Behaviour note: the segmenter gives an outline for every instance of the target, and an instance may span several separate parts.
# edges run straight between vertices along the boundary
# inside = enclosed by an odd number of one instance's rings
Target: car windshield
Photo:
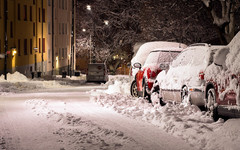
[[[209,56],[206,48],[199,48],[201,47],[195,48],[197,47],[193,48],[194,47],[187,49],[189,50],[184,51],[173,61],[172,65],[173,67],[182,66],[190,65],[195,66],[204,65],[208,65],[209,62],[205,60],[209,59],[208,56]]]
[[[179,51],[152,51],[148,56],[144,65],[157,64],[159,64],[163,62],[170,62],[181,52]]]

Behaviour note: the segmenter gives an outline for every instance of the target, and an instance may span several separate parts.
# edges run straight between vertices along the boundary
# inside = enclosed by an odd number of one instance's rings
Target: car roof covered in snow
[[[154,50],[159,49],[170,47],[173,48],[173,47],[178,48],[180,47],[185,48],[188,46],[182,43],[173,42],[159,41],[155,41],[153,42],[148,42],[142,45],[139,49],[136,54],[131,61],[131,64],[133,64],[137,62],[142,64],[143,65],[146,59],[150,52]]]

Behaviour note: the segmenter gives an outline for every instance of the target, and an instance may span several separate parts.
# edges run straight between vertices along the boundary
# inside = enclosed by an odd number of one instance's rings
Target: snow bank
[[[118,93],[127,94],[129,95],[130,93],[130,86],[131,82],[130,81],[130,77],[127,75],[118,75],[114,76],[110,75],[109,77],[109,81],[104,85],[109,87],[107,89],[105,92],[108,94]]]
[[[38,91],[43,89],[54,88],[64,88],[68,87],[77,83],[80,84],[85,82],[85,75],[81,75],[80,77],[71,77],[73,78],[67,77],[66,79],[62,79],[62,77],[61,76],[57,76],[55,80],[46,81],[41,79],[35,79],[33,80],[28,78],[22,74],[18,72],[16,72],[12,74],[8,73],[7,76],[7,80],[4,79],[4,75],[0,76],[0,95],[5,94],[11,92],[31,91],[35,90]],[[76,81],[78,80],[79,82]]]
[[[16,72],[12,74],[8,73],[7,76],[7,81],[10,82],[22,82],[20,81],[24,82],[29,81],[27,77],[22,74],[18,72]],[[4,76],[5,75],[1,75],[0,78],[0,82],[1,82],[5,81]]]
[[[217,122],[214,122],[210,116],[205,112],[200,111],[198,107],[193,105],[189,105],[185,107],[183,104],[172,104],[168,103],[165,107],[157,106],[154,107],[143,98],[134,98],[130,96],[119,94],[111,94],[111,95],[100,93],[92,92],[91,102],[92,101],[104,107],[112,109],[119,113],[135,119],[142,120],[153,124],[164,130],[169,133],[182,138],[191,144],[196,148],[202,148],[207,149],[209,148],[204,146],[209,142],[209,136],[219,129],[222,126],[223,122],[221,119]]]
[[[217,122],[214,122],[212,118],[208,112],[202,111],[195,105],[178,104],[172,103],[168,103],[164,106],[157,105],[153,106],[146,100],[142,98],[135,98],[129,95],[125,95],[120,92],[113,94],[106,94],[109,89],[101,91],[91,91],[91,101],[109,109],[111,109],[121,114],[131,118],[148,122],[155,125],[169,133],[177,137],[181,137],[182,138],[193,146],[193,149],[204,149],[208,150],[215,149],[240,149],[238,144],[240,140],[239,133],[240,129],[239,127],[240,119],[230,119],[224,123],[223,119],[220,118]],[[122,82],[115,80],[113,84]],[[157,99],[158,95],[157,95],[152,95],[152,97],[156,96]],[[108,86],[111,88],[111,85]]]

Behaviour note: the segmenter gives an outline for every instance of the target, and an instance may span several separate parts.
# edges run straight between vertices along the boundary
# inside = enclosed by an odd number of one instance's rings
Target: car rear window
[[[170,62],[181,52],[179,51],[152,51],[148,56],[146,60],[145,65],[154,64],[160,64],[162,62]]]
[[[182,66],[190,65],[195,66],[204,65],[208,65],[208,63],[210,62],[206,61],[208,54],[207,49],[205,48],[194,48],[192,47],[187,50],[182,52],[176,59],[176,60],[173,61],[172,65],[173,67]]]

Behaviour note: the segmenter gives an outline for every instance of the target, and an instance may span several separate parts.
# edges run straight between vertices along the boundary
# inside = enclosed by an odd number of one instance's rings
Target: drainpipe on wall
[[[44,72],[43,67],[43,60],[44,62],[43,53],[43,0],[41,0],[42,14],[42,30],[41,39],[42,45],[41,43],[42,47],[41,45],[42,51],[42,73],[43,75],[43,70]],[[45,14],[44,13],[44,15],[45,15]]]
[[[75,19],[74,21],[75,16],[74,18],[75,12],[74,13],[75,9],[75,0],[72,0],[72,26],[71,41],[71,51],[70,60],[71,58],[70,63],[70,78],[72,75],[73,70],[74,72],[74,60],[75,62],[74,57],[75,51],[74,53],[75,49],[74,51],[75,47],[75,41],[74,43],[75,39],[74,41],[75,37],[75,32],[74,34],[75,26],[74,27]]]
[[[8,46],[7,31],[7,27],[8,13],[8,7],[7,0],[4,0],[4,26],[5,38],[4,45],[5,53],[4,68],[4,77],[6,81],[7,79],[7,56]]]
[[[54,75],[54,62],[55,64],[54,57],[54,0],[52,0],[52,75]]]

